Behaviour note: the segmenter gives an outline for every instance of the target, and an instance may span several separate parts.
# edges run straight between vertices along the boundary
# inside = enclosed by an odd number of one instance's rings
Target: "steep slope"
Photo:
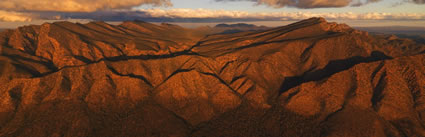
[[[0,33],[0,136],[185,136],[289,136],[425,136],[425,86],[425,46],[407,39],[391,38],[370,35],[366,32],[355,30],[346,25],[329,23],[322,18],[312,18],[286,26],[260,31],[229,34],[207,35],[209,31],[199,31],[168,24],[156,25],[144,22],[125,22],[120,25],[111,25],[101,22],[94,22],[86,24],[76,24],[65,22],[22,27],[15,30],[10,30]]]

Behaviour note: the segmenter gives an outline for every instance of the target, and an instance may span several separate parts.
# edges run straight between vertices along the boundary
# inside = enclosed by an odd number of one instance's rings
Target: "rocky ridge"
[[[326,22],[323,18],[312,18],[285,26],[259,31],[209,35],[209,31],[184,28],[169,24],[155,25],[141,21],[125,22],[120,25],[112,25],[101,22],[94,22],[86,24],[77,24],[66,22],[48,23],[38,26],[26,26],[0,33],[0,129],[0,136],[175,136],[268,136],[330,136],[425,136],[425,46],[408,39],[370,35],[366,32],[355,30],[346,25]]]

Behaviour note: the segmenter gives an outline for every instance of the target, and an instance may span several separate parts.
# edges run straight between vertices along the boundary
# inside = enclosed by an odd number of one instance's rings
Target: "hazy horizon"
[[[374,20],[328,20],[328,22],[334,22],[342,24],[346,24],[352,27],[389,27],[393,26],[402,27],[416,27],[425,28],[425,20],[407,20],[389,21],[385,22]],[[273,27],[284,26],[301,20],[292,20],[290,21],[238,21],[206,22],[149,22],[155,24],[166,23],[175,24],[187,28],[194,28],[207,26],[214,27],[215,25],[224,23],[227,24],[233,24],[242,23],[251,24],[259,26]],[[29,22],[0,22],[0,29],[12,29],[23,26],[30,25],[40,25],[44,23],[50,23],[62,21],[67,21],[75,23],[80,23],[84,24],[93,21],[97,20],[85,20],[71,19],[69,20],[37,20]],[[104,21],[110,24],[117,25],[124,21]]]

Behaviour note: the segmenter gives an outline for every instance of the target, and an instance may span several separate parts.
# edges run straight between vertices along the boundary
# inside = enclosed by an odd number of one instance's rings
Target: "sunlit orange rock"
[[[379,36],[353,29],[343,24],[330,23],[322,18],[311,18],[287,26],[234,33],[224,33],[224,28],[208,28],[189,29],[169,24],[156,25],[140,21],[128,21],[116,26],[101,22],[93,22],[85,24],[65,22],[48,23],[38,26],[27,26],[0,32],[0,137],[14,136],[25,137],[65,136],[76,137],[97,136],[184,137],[193,136],[266,137],[304,137],[309,136],[346,137],[372,136],[377,137],[392,136],[396,137],[411,136],[425,136],[425,45],[419,44],[411,40],[388,36]]]

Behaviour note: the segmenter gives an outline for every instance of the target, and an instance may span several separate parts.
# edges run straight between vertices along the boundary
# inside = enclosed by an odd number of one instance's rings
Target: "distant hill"
[[[425,34],[425,27],[417,27],[399,26],[386,26],[384,27],[355,27],[355,28],[360,30],[372,32],[389,33],[407,34],[413,34],[420,35]]]
[[[226,24],[222,23],[224,24],[218,24],[214,27],[250,27],[248,28],[258,27],[258,26],[251,24],[242,23],[232,24]]]
[[[382,34],[395,35],[401,38],[406,38],[414,40],[421,43],[425,43],[425,27],[416,27],[398,26],[388,26],[384,27],[356,27],[356,29],[357,29],[370,32],[374,34]]]
[[[270,29],[269,27],[263,26],[259,26],[251,24],[242,23],[232,24],[226,24],[222,23],[224,24],[218,24],[214,27],[213,28],[213,32],[217,33],[218,34],[230,34],[234,33],[250,31],[254,31]]]

